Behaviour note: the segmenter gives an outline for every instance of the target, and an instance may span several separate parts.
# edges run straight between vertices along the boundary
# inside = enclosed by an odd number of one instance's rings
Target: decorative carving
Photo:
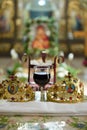
[[[11,44],[9,43],[0,43],[0,53],[7,52],[9,52],[11,48]]]
[[[13,47],[16,51],[16,52],[21,53],[24,51],[24,48],[22,44],[18,42],[19,43],[15,43]]]
[[[70,48],[71,48],[71,51],[75,53],[79,53],[80,54],[82,52],[84,52],[84,44],[79,44],[81,43],[77,44],[72,45],[74,44],[72,44]]]
[[[29,85],[22,82],[15,76],[13,75],[12,74],[9,78],[3,81],[2,81],[1,85],[0,89],[1,88],[0,90],[4,90],[2,91],[0,91],[2,95],[1,95],[3,99],[7,99],[8,101],[15,102],[24,102],[34,100],[35,95],[33,90],[32,89],[30,85],[29,87]]]
[[[47,101],[58,102],[67,102],[72,103],[76,102],[83,101],[84,95],[84,86],[82,82],[76,78],[74,77],[73,77],[69,72],[67,76],[65,76],[64,80],[61,81],[55,84],[51,87],[48,89],[47,94]]]

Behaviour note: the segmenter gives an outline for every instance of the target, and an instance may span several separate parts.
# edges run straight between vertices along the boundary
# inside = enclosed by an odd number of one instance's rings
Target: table
[[[43,130],[79,130],[79,129],[86,130],[87,126],[87,103],[86,99],[84,102],[70,104],[66,103],[61,103],[45,102],[41,102],[37,100],[36,101],[24,102],[19,102],[21,103],[15,102],[8,102],[5,100],[1,100],[0,103],[0,129],[3,130],[42,130],[38,128],[43,128]],[[48,129],[46,128],[43,127],[48,127]]]

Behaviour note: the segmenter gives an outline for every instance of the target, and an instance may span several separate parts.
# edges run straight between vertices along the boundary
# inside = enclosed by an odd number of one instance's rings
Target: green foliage
[[[18,62],[16,62],[13,67],[11,67],[7,68],[7,74],[10,75],[15,74],[15,73],[20,66],[21,68],[21,64]]]
[[[8,122],[8,120],[7,116],[0,116],[0,128],[3,129],[7,126]]]
[[[24,35],[26,38],[26,40],[24,42],[24,49],[25,53],[32,55],[30,56],[35,56],[35,57],[39,55],[40,55],[40,54],[42,50],[38,49],[35,49],[31,47],[31,45],[32,37],[30,33],[31,33],[31,28],[35,25],[43,25],[43,24],[47,26],[47,27],[50,32],[49,41],[50,39],[50,45],[49,49],[46,49],[46,52],[47,50],[49,56],[53,56],[58,55],[58,50],[59,52],[58,48],[59,50],[58,43],[58,29],[55,19],[53,17],[49,18],[45,17],[41,17],[37,18],[32,20],[32,19],[27,20],[25,24],[25,28]]]
[[[60,65],[74,76],[76,77],[81,71],[81,70],[74,68],[71,66],[63,64]]]
[[[87,122],[83,121],[80,121],[79,118],[75,117],[74,118],[73,116],[71,121],[69,121],[69,125],[73,127],[74,128],[78,128],[78,130],[87,130]]]
[[[0,116],[0,123],[7,123],[8,122],[8,118],[5,116]]]

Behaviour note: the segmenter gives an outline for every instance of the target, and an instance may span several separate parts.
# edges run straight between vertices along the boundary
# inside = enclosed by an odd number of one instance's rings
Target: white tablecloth
[[[32,114],[36,115],[34,114],[48,114],[48,115],[50,114],[53,115],[51,114],[56,115],[87,115],[87,102],[83,102],[70,104],[66,103],[61,103],[45,102],[36,101],[24,102],[8,102],[4,100],[1,100],[0,103],[0,114],[17,114],[21,115],[19,114],[25,115]]]

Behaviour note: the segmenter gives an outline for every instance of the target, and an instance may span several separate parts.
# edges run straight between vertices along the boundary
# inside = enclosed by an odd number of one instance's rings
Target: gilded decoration
[[[24,48],[22,44],[20,43],[15,43],[13,48],[17,51],[15,52],[22,53],[24,50]]]
[[[84,44],[73,44],[75,45],[71,45],[71,51],[73,52],[77,52],[75,53],[79,52],[78,53],[84,52]]]
[[[3,50],[5,52],[9,52],[11,48],[11,44],[9,43],[0,43],[0,53],[3,53]]]
[[[65,53],[68,52],[68,49],[66,44],[65,43],[61,43],[60,46],[60,50],[64,51]]]
[[[68,4],[68,13],[67,11],[68,15],[68,30],[69,36],[71,39],[74,38],[80,39],[81,38],[85,38],[85,34],[84,29],[85,27],[84,20],[85,22],[84,17],[85,12],[83,4],[84,4],[84,1],[82,0],[70,0]]]
[[[78,79],[74,77],[73,77],[69,72],[62,81],[56,83],[48,89],[47,94],[47,101],[58,102],[74,103],[76,102],[83,101],[84,97],[84,86],[82,82]]]
[[[14,5],[13,0],[4,0],[0,2],[0,36],[1,38],[8,37],[6,38],[13,37],[14,29],[14,23],[13,19],[14,15]]]
[[[18,77],[14,75],[9,75],[11,76],[7,79],[3,80],[1,84],[0,85],[0,97],[3,99],[7,99],[8,101],[15,102],[25,102],[29,101],[34,100],[35,96],[34,92],[31,87],[30,85],[29,87],[29,84],[21,82],[21,81]]]

